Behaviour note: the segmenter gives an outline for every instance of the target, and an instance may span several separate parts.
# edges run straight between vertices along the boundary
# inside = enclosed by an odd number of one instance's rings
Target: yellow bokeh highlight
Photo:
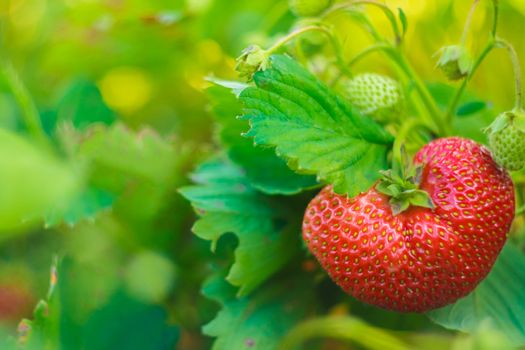
[[[105,102],[112,108],[124,114],[131,114],[137,111],[146,105],[151,99],[153,92],[153,83],[151,79],[146,73],[139,69],[132,67],[119,67],[110,71],[100,80],[98,84]]]

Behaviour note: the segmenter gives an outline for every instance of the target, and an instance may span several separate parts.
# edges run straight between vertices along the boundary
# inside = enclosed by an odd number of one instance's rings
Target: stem
[[[384,50],[393,61],[397,63],[397,64],[407,77],[413,81],[417,92],[418,92],[430,114],[430,119],[425,115],[423,116],[430,127],[434,129],[433,131],[443,136],[450,134],[450,127],[446,122],[442,115],[442,114],[432,96],[423,82],[415,72],[407,60],[397,49],[391,47]]]
[[[497,0],[493,0],[493,13],[494,11],[493,18],[493,24],[491,34],[493,38],[495,38],[497,34],[497,31],[499,19],[499,1]]]
[[[460,41],[461,45],[465,45],[472,21],[474,14],[478,4],[479,4],[479,0],[474,0],[474,1],[470,9],[468,14]]]
[[[308,340],[316,338],[330,338],[345,341],[351,341],[365,348],[373,350],[408,350],[408,345],[388,332],[371,326],[356,318],[350,317],[324,317],[303,322],[291,330],[284,338],[280,344],[279,349],[285,350],[302,349],[301,345]]]
[[[495,46],[495,43],[492,39],[483,50],[480,55],[474,63],[470,71],[468,76],[463,80],[453,99],[448,108],[446,116],[446,121],[450,124],[454,115],[458,105],[465,90],[467,85],[470,81],[477,70],[486,57]]]
[[[381,9],[387,18],[390,22],[395,36],[395,42],[397,46],[401,41],[401,36],[398,24],[395,15],[389,7],[382,3],[378,1],[370,0],[355,0],[353,1],[349,1],[343,2],[334,6],[332,10],[328,12],[331,13],[341,10],[346,9],[349,7],[361,4],[370,5],[375,6]]]
[[[412,118],[403,123],[396,136],[393,146],[393,152],[392,167],[395,173],[399,174],[403,178],[405,178],[405,170],[407,165],[403,159],[403,149],[409,134],[416,127],[421,125],[421,122],[417,118]]]
[[[515,81],[515,109],[519,110],[523,108],[523,99],[522,78],[521,65],[520,67],[519,57],[515,49],[511,44],[506,41],[502,39],[497,39],[496,44],[499,47],[506,48],[510,58],[513,66]]]
[[[349,68],[350,69],[362,59],[364,58],[368,55],[374,52],[384,50],[389,47],[389,45],[384,43],[378,43],[368,47],[360,52],[355,56],[346,64]],[[330,85],[333,86],[339,81],[342,76],[340,73],[338,76],[334,78]]]
[[[495,46],[496,37],[498,25],[499,13],[499,5],[498,0],[493,0],[493,23],[491,33],[491,38],[489,42],[483,50],[480,55],[475,62],[470,71],[468,76],[464,79],[462,83],[451,102],[447,111],[446,118],[446,123],[451,124],[454,114],[468,83],[472,78],[477,69],[486,57]]]
[[[326,35],[329,39],[334,49],[336,57],[337,62],[340,67],[345,74],[350,76],[352,75],[350,71],[345,64],[343,50],[338,40],[334,35],[332,31],[324,27],[315,25],[311,25],[299,29],[287,35],[279,40],[271,47],[267,50],[268,56],[274,53],[278,50],[285,44],[299,36],[307,32],[312,31],[318,31]]]
[[[44,145],[49,145],[49,140],[42,126],[39,113],[26,87],[9,61],[0,58],[0,73],[4,78],[7,86],[13,95],[19,106],[21,112],[21,116],[29,132],[36,140]]]

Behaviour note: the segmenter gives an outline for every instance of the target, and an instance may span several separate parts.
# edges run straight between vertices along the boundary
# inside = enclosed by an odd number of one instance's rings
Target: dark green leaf
[[[79,80],[72,83],[59,102],[56,108],[56,117],[58,122],[62,122],[66,121],[71,122],[77,129],[84,129],[94,123],[102,123],[108,125],[112,124],[116,119],[116,115],[104,102],[101,94],[96,85],[86,80]]]
[[[282,267],[298,251],[299,245],[300,230],[297,217],[290,220],[287,216],[287,209],[277,201],[270,197],[263,195],[252,187],[240,169],[227,161],[218,159],[203,164],[196,172],[193,178],[197,185],[183,188],[180,191],[193,205],[202,216],[193,227],[195,234],[204,239],[212,241],[212,249],[220,237],[226,233],[233,233],[237,236],[239,244],[235,252],[235,261],[228,275],[227,280],[234,285],[240,287],[239,295],[246,295],[253,290]]]
[[[387,167],[386,156],[392,142],[392,137],[380,126],[370,119],[360,115],[347,103],[335,95],[323,84],[289,57],[277,55],[271,57],[271,68],[255,74],[254,78],[257,87],[247,88],[241,94],[240,99],[245,104],[246,110],[243,119],[249,120],[251,128],[247,135],[252,137],[257,145],[276,147],[277,154],[288,160],[288,165],[302,173],[318,174],[319,179],[334,184],[335,191],[352,195],[369,188],[380,176],[378,171]]]
[[[177,342],[179,333],[177,328],[166,324],[167,315],[165,310],[160,306],[144,304],[133,299],[121,292],[117,292],[104,307],[94,312],[86,324],[84,330],[85,343],[84,350],[111,350],[115,349],[124,350],[173,350]]]
[[[406,34],[408,26],[408,23],[407,18],[402,8],[398,8],[398,13],[400,21],[401,21],[403,33],[402,32],[403,36]]]
[[[525,346],[525,255],[509,242],[504,248],[489,275],[471,294],[452,305],[433,311],[427,314],[433,321],[447,328],[469,332],[475,332],[484,327],[491,326],[507,335],[509,339],[517,345]]]
[[[255,147],[252,140],[242,136],[247,129],[247,124],[236,117],[242,113],[242,105],[229,88],[215,86],[207,90],[212,102],[214,113],[220,124],[220,140],[225,147],[230,159],[243,168],[250,183],[256,188],[268,194],[293,194],[302,190],[316,185],[315,177],[295,174],[287,165],[285,161],[278,157],[273,149]]]
[[[483,101],[474,101],[463,104],[459,107],[456,114],[461,117],[466,116],[468,116],[479,112],[486,108],[486,103]]]
[[[213,321],[204,326],[203,330],[206,335],[217,337],[213,346],[214,350],[248,349],[253,350],[272,350],[276,349],[283,335],[296,323],[303,318],[308,310],[312,307],[311,300],[311,287],[296,277],[283,280],[275,281],[270,285],[266,285],[249,297],[237,299],[232,296],[232,288],[223,280],[222,276],[215,276],[203,286],[203,294],[209,298],[216,300],[222,305],[222,309]]]
[[[489,103],[485,103],[485,107],[475,112],[459,117],[453,118],[453,130],[454,134],[469,138],[481,143],[486,143],[486,136],[482,130],[488,126],[494,119],[494,112]],[[453,97],[456,90],[452,86],[436,83],[428,86],[431,93],[443,110],[447,109]],[[464,95],[460,102],[463,105],[471,104],[472,102],[479,103],[480,99],[467,91]]]

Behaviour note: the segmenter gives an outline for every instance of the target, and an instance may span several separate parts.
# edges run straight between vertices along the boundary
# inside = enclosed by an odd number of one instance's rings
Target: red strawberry
[[[353,198],[333,193],[330,185],[322,190],[310,203],[306,211],[303,223],[303,237],[309,248],[332,278],[343,290],[362,301],[387,309],[405,312],[422,312],[447,305],[468,294],[488,274],[504,244],[514,216],[515,205],[513,184],[507,172],[494,162],[488,150],[472,141],[458,138],[444,138],[432,142],[416,153],[415,163],[424,166],[419,188],[427,192],[435,205],[434,209],[412,206],[398,215],[393,215],[388,197],[374,188]]]

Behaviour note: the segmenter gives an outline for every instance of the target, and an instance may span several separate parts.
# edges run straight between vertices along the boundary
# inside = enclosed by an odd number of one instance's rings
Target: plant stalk
[[[331,30],[322,26],[312,25],[298,29],[287,35],[279,40],[267,50],[269,56],[278,50],[284,45],[297,37],[307,32],[312,31],[318,31],[326,35],[331,43],[334,49],[337,62],[344,74],[350,76],[352,75],[345,63],[344,57],[343,50],[339,42]]]
[[[42,126],[39,113],[29,92],[10,62],[5,59],[0,59],[0,75],[2,75],[8,87],[16,101],[20,109],[22,119],[27,128],[28,131],[35,140],[43,145],[49,146],[50,141]]]

